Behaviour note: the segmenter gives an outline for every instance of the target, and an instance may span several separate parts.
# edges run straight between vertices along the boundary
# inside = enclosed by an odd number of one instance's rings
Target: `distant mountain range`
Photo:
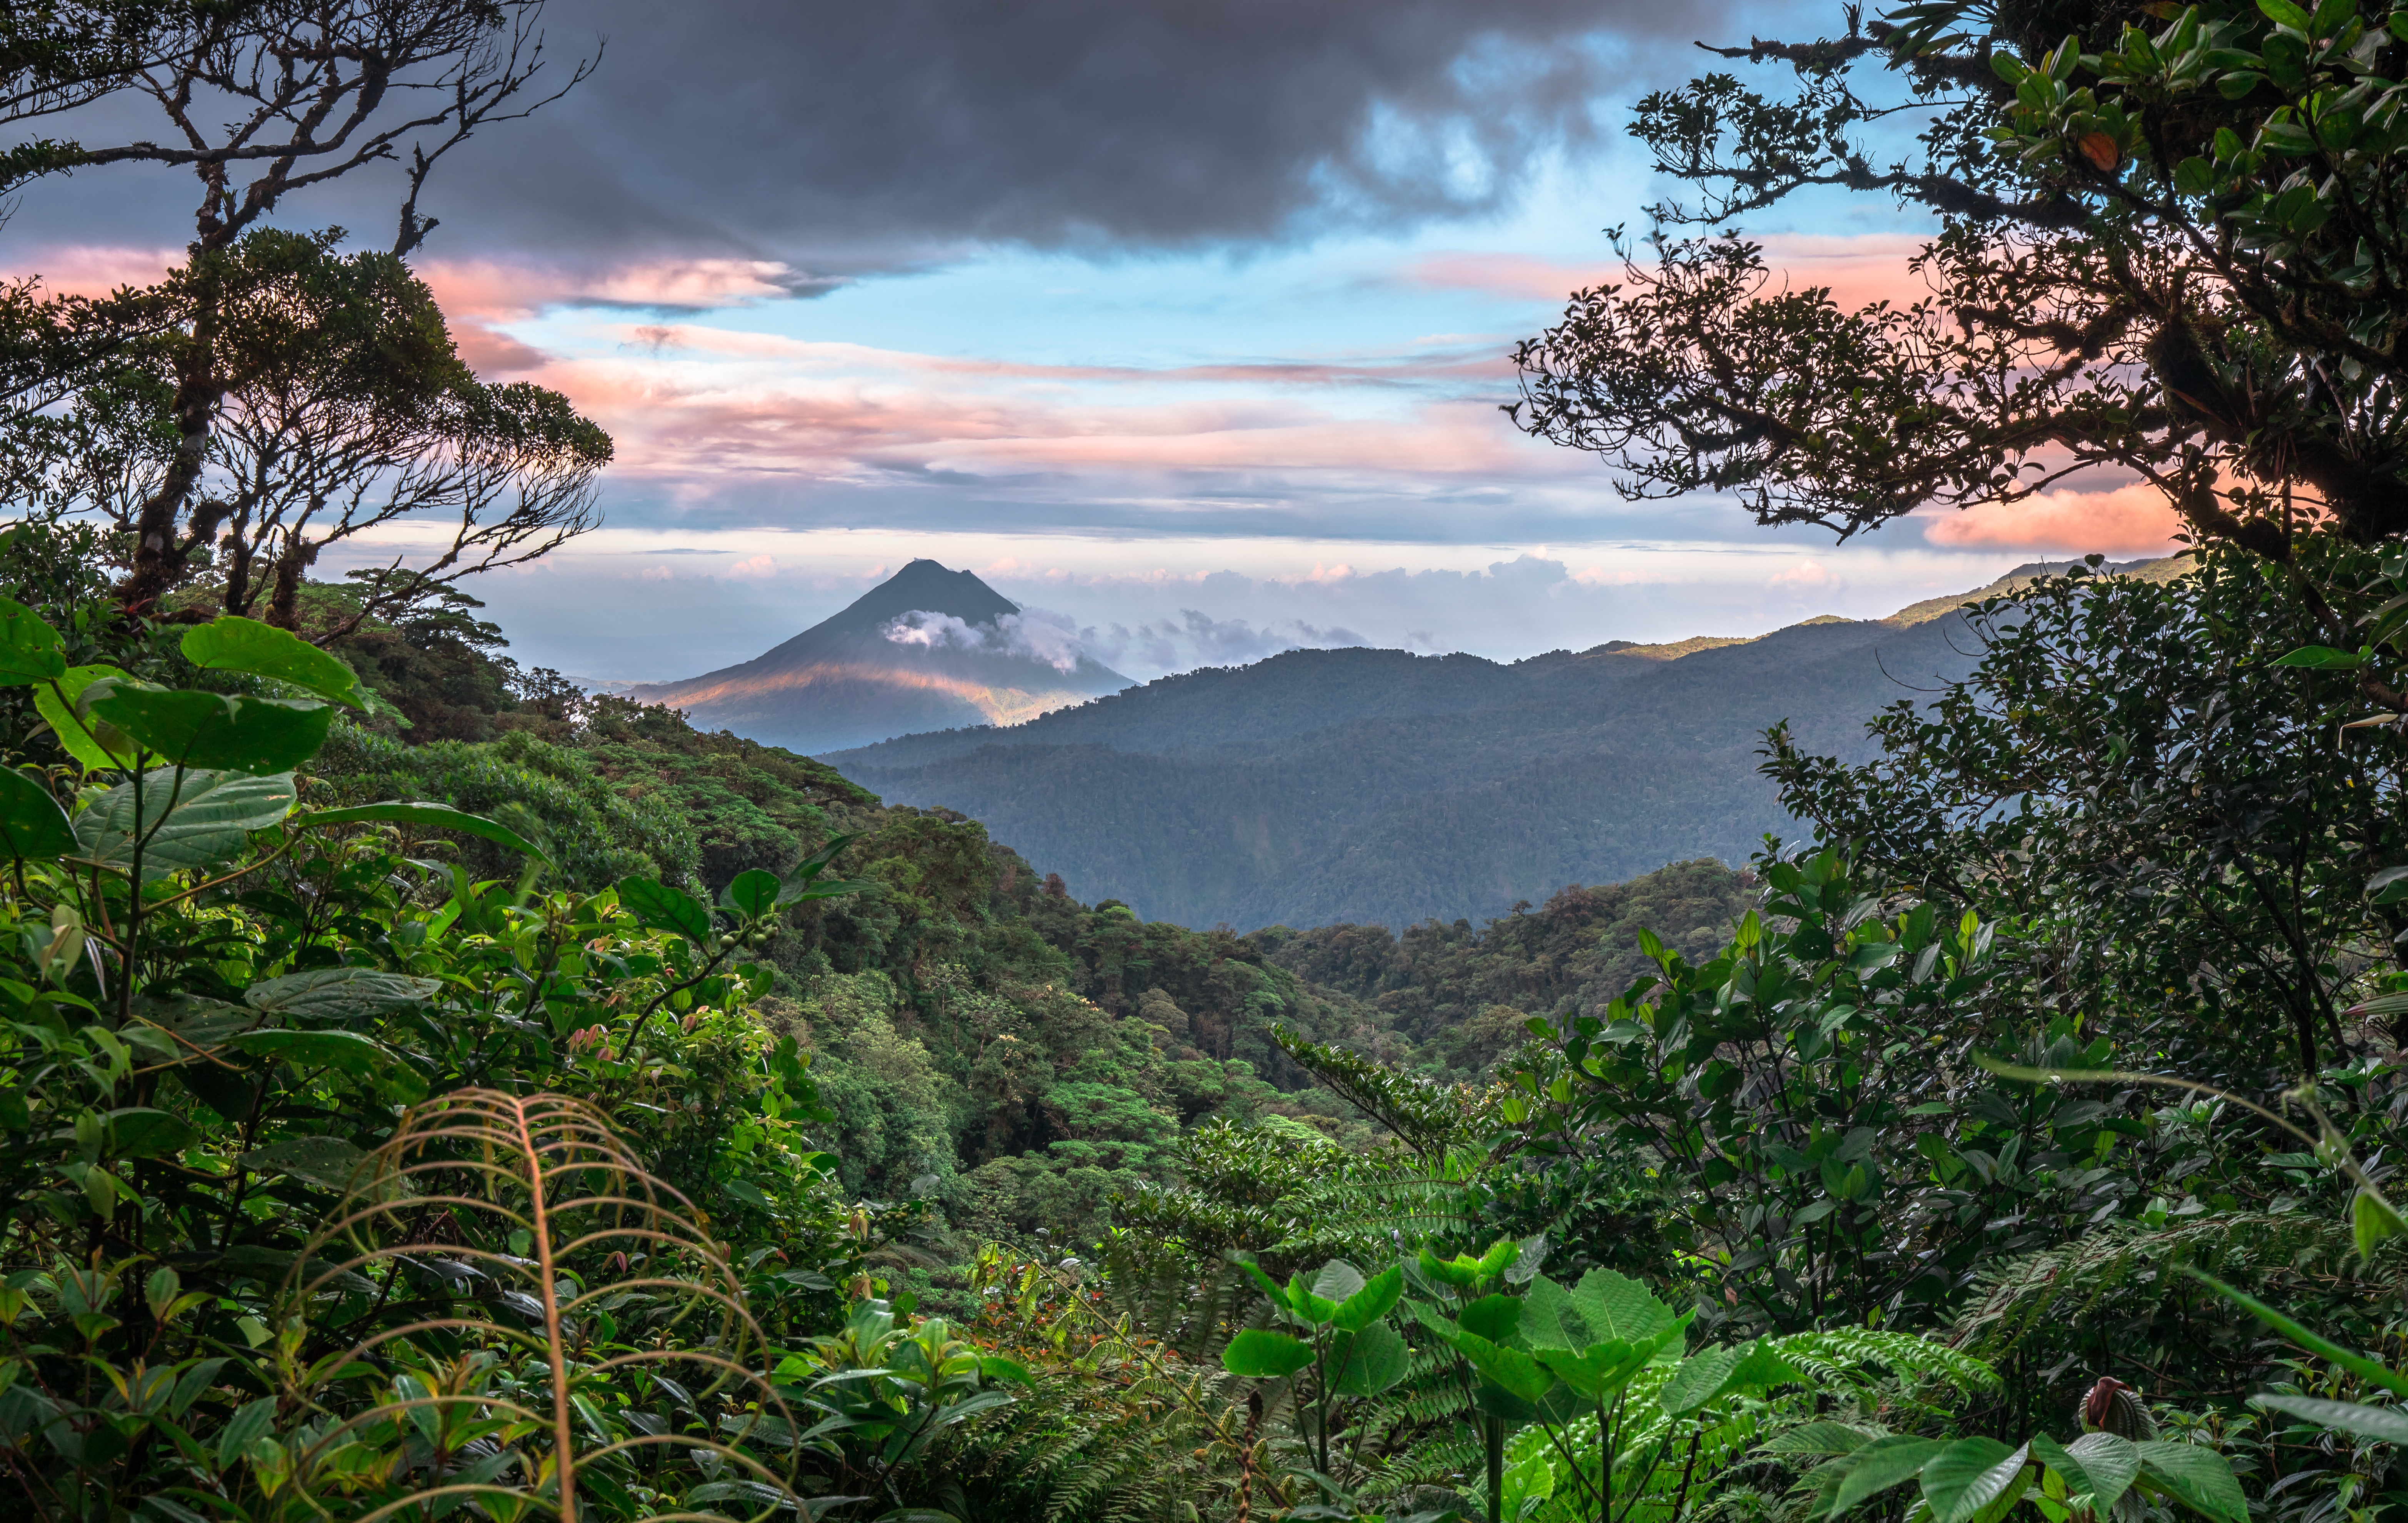
[[[627,696],[684,710],[698,729],[726,729],[753,740],[809,754],[861,746],[919,730],[986,724],[1009,725],[1130,686],[1129,680],[1078,651],[1061,631],[1025,619],[1021,607],[997,594],[968,571],[953,572],[926,559],[916,560],[845,609],[750,662],[683,681],[627,687]]]
[[[1511,662],[1373,649],[1294,650],[1245,667],[1190,671],[1021,724],[915,734],[825,757],[851,778],[895,803],[946,806],[974,817],[1039,867],[1060,872],[1081,898],[1120,898],[1146,918],[1238,928],[1491,918],[1568,884],[1615,882],[1680,859],[1746,860],[1766,833],[1796,833],[1756,766],[1762,730],[1785,719],[1803,746],[1856,760],[1868,751],[1862,723],[1883,706],[1967,675],[1978,657],[1975,635],[1953,608],[2063,566],[2023,565],[1985,589],[1915,605],[1884,620],[1815,619],[1748,640],[1705,637],[1654,647],[1622,642]],[[2181,573],[2172,560],[2106,569],[2158,578]]]

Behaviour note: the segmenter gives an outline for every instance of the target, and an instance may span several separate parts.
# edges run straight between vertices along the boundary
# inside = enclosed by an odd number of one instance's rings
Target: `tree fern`
[[[1227,1330],[1221,1320],[1234,1298],[1224,1275],[1208,1275],[1203,1286],[1096,1279],[1054,1266],[1017,1261],[991,1248],[973,1269],[972,1287],[989,1307],[981,1328],[1003,1345],[1028,1354],[1036,1386],[1029,1399],[975,1418],[953,1442],[948,1459],[992,1513],[1068,1520],[1169,1518],[1228,1489],[1240,1464],[1241,1385],[1213,1363],[1191,1357],[1187,1348],[1201,1340],[1216,1351]]]
[[[2137,1221],[2107,1225],[2069,1245],[2011,1260],[1983,1274],[1953,1328],[1952,1344],[1973,1354],[1993,1356],[2033,1339],[2045,1329],[2074,1327],[2092,1317],[2113,1297],[2136,1296],[2151,1306],[2186,1287],[2186,1282],[2168,1272],[2178,1265],[2194,1264],[2221,1277],[2244,1283],[2266,1276],[2294,1274],[2315,1264],[2325,1276],[2349,1276],[2367,1272],[2356,1263],[2349,1224],[2316,1213],[2203,1215],[2180,1225],[2154,1230]],[[2401,1244],[2387,1245],[2381,1259],[2393,1271],[2403,1256]]]
[[[1766,1345],[1802,1372],[1831,1387],[1869,1388],[1873,1369],[1885,1369],[1903,1383],[1935,1386],[1964,1395],[2000,1390],[2003,1382],[1987,1363],[1935,1339],[1884,1330],[1851,1328],[1790,1334],[1765,1340]]]

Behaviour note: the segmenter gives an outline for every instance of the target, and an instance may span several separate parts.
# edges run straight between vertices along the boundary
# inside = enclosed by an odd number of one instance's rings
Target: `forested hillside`
[[[1762,731],[1785,720],[1802,746],[1856,760],[1867,755],[1862,723],[1898,697],[1936,689],[1971,670],[1980,641],[1952,610],[1976,597],[2003,594],[2062,564],[2018,566],[1985,590],[1918,605],[1883,621],[1817,619],[1754,639],[1702,639],[1645,648],[1623,642],[1511,662],[1365,649],[1291,651],[1248,666],[1182,673],[1008,729],[978,728],[909,736],[824,758],[847,776],[894,800],[963,809],[1060,872],[1081,891],[1119,897],[1151,915],[1191,925],[1486,919],[1568,885],[1618,880],[1691,857],[1744,863],[1767,835],[1799,833],[1757,769]],[[2173,560],[2101,568],[2153,580],[2179,573],[2183,562]]]
[[[1186,673],[1012,729],[915,736],[827,758],[847,776],[891,799],[962,809],[1059,872],[1082,892],[1123,898],[1147,915],[1196,925],[1483,919],[1571,883],[1612,881],[1690,857],[1744,862],[1766,833],[1796,833],[1757,768],[1761,731],[1786,718],[1805,743],[1856,759],[1863,754],[1862,721],[1914,685],[1930,688],[1969,671],[1975,641],[1952,615],[1904,628],[1875,622],[1814,622],[1670,660],[1624,650],[1554,653],[1513,663],[1368,650],[1293,651],[1247,668]]]

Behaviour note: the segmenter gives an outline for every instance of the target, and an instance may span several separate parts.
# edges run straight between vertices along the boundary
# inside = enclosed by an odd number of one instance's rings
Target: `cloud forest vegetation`
[[[1842,38],[1728,49],[1733,68],[1642,101],[1634,130],[1693,200],[1655,208],[1656,236],[1520,353],[1525,428],[1607,458],[1633,496],[1713,490],[1766,520],[1861,531],[1929,504],[2007,508],[2080,466],[2157,483],[2188,526],[2182,576],[2043,575],[1966,608],[1967,668],[1882,712],[1847,749],[1776,724],[1751,744],[1794,838],[1735,863],[1669,850],[1654,871],[1482,917],[1197,931],[1094,901],[954,808],[891,804],[827,765],[516,666],[462,581],[584,532],[610,442],[557,395],[478,382],[408,265],[433,227],[419,192],[450,148],[547,100],[533,6],[416,0],[362,7],[92,1],[9,13],[0,110],[27,124],[97,100],[179,116],[204,86],[257,112],[236,144],[202,126],[120,142],[31,137],[0,159],[0,187],[134,162],[194,173],[204,192],[188,263],[158,286],[90,301],[18,284],[0,304],[0,1479],[27,1516],[161,1523],[478,1518],[1411,1520],[2372,1523],[2408,1503],[2401,1149],[2408,853],[2401,779],[2408,662],[2399,193],[2408,14],[2361,4],[1917,3],[1842,16]],[[1793,192],[1891,192],[1935,219],[1925,303],[1842,311],[1824,291],[1774,289],[1739,223]],[[282,230],[288,197],[378,163],[404,184],[390,252]],[[448,525],[429,555],[321,579],[319,551],[401,514]]]

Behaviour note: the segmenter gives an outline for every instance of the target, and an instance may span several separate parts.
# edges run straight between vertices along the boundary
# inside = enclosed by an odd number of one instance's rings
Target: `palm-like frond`
[[[514,1516],[526,1511],[625,1519],[798,1506],[799,1424],[762,1371],[768,1343],[749,1312],[740,1282],[685,1199],[649,1172],[593,1106],[566,1097],[464,1089],[417,1106],[354,1176],[343,1203],[296,1259],[279,1297],[288,1407],[306,1416],[281,1445],[292,1484],[322,1516],[380,1516],[425,1504],[448,1511],[467,1501]],[[413,1462],[362,1472],[354,1457],[414,1432]],[[354,1395],[363,1372],[383,1372],[389,1395],[365,1403]]]

